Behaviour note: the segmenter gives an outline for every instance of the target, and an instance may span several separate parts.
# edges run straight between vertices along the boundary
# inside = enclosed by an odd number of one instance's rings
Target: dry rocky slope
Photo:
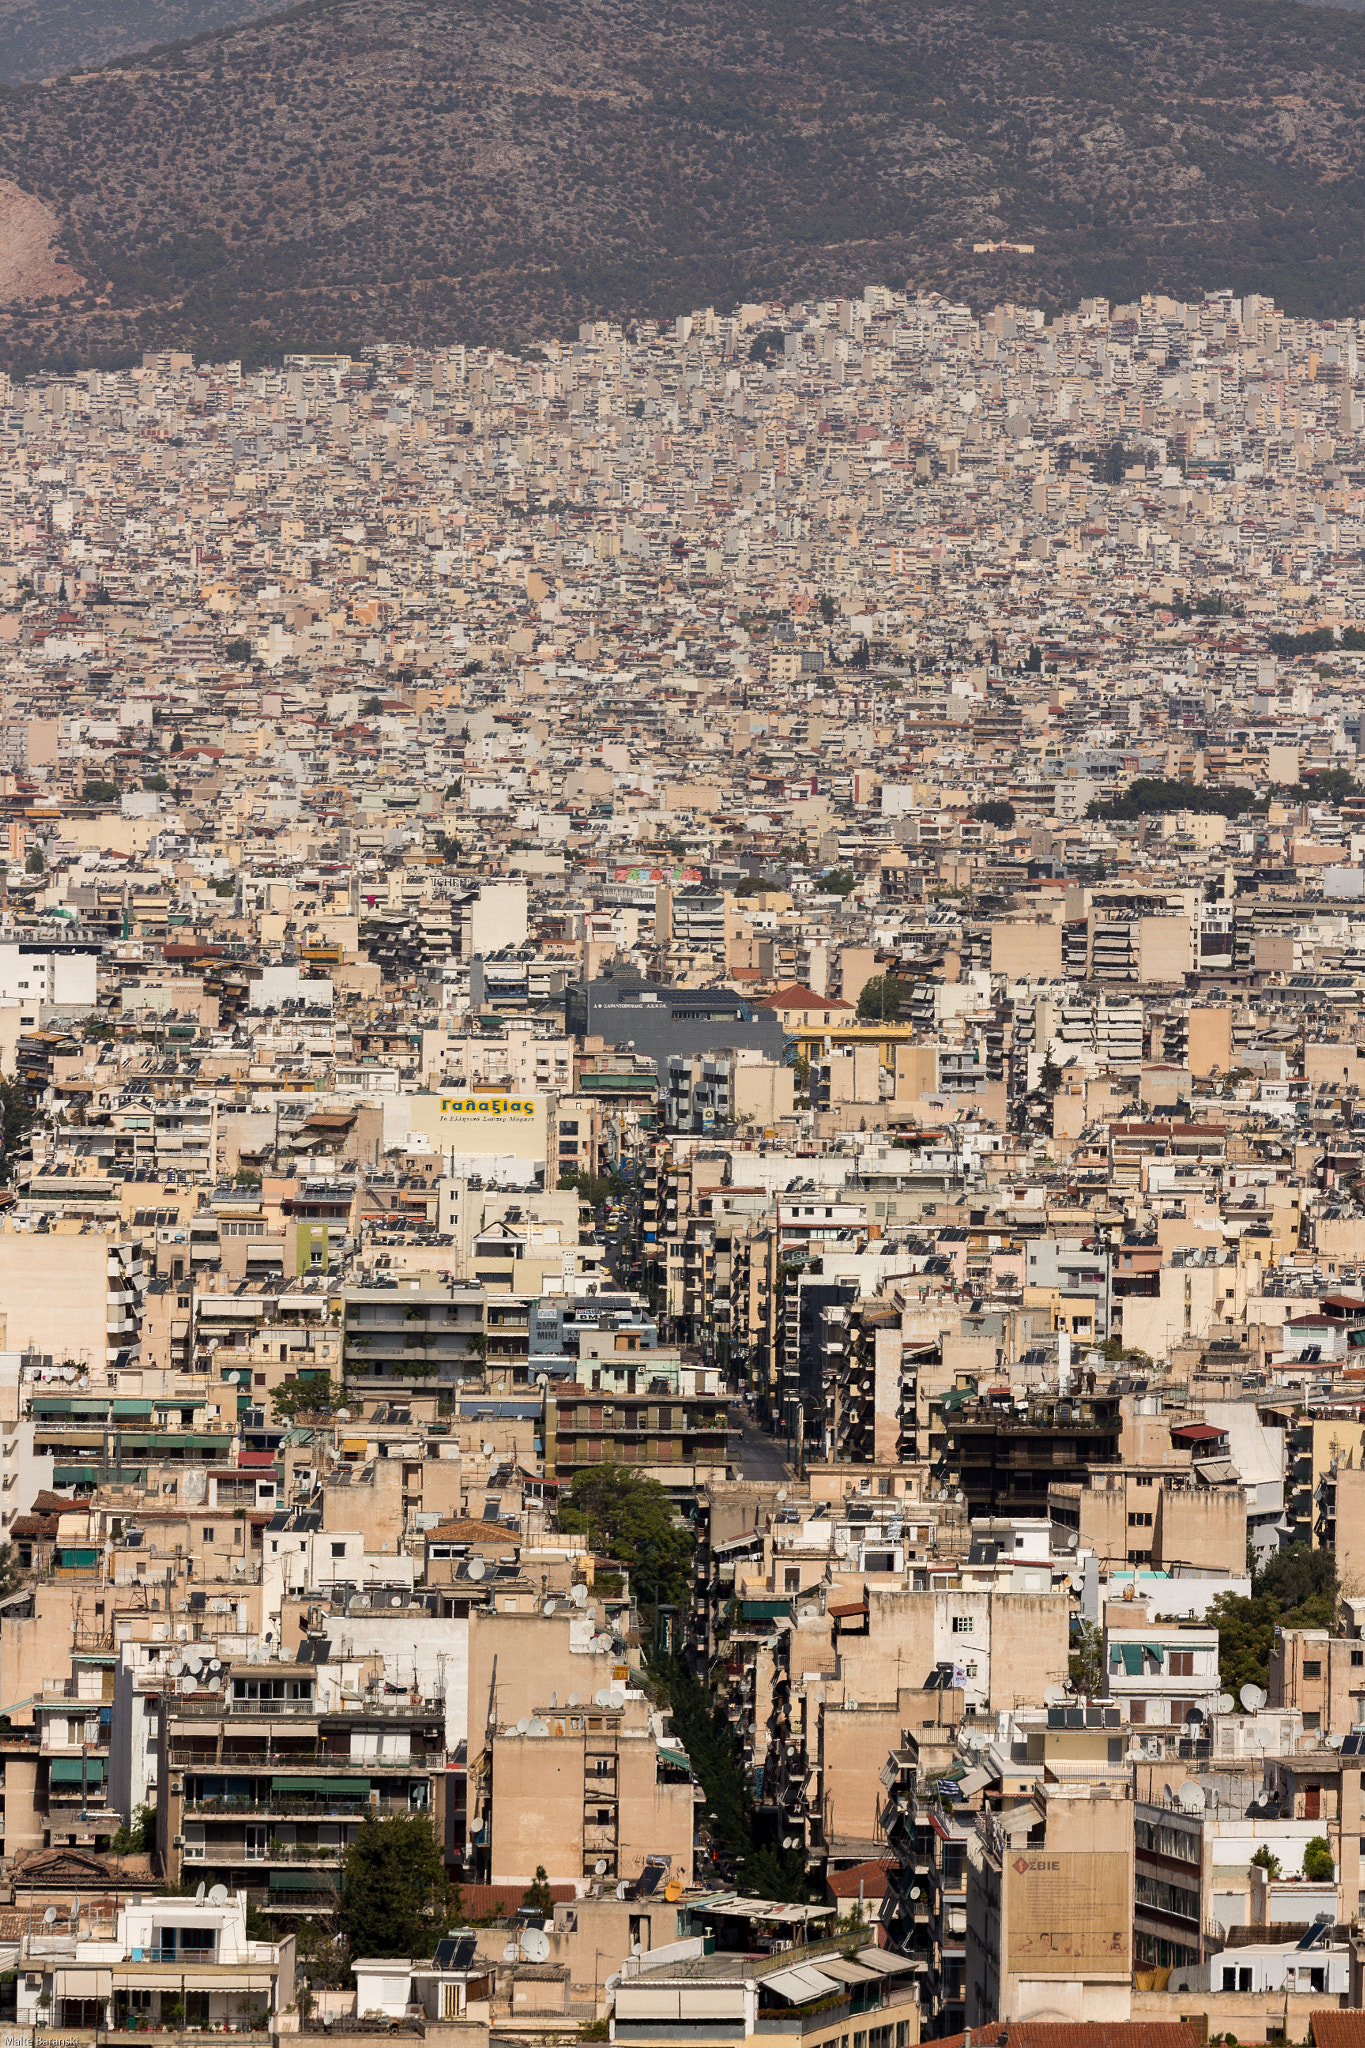
[[[263,14],[262,0],[40,0],[0,0],[0,84],[11,85],[54,77],[77,67],[87,68],[132,51],[144,50]]]
[[[980,304],[1008,294],[1068,304],[1081,294],[1233,287],[1271,292],[1293,309],[1365,308],[1365,18],[1336,9],[1223,0],[1195,13],[1155,0],[1097,12],[1089,0],[916,0],[330,0],[285,14],[0,99],[0,170],[53,208],[62,226],[56,253],[86,282],[74,297],[12,301],[0,318],[0,358],[12,366],[120,360],[149,345],[258,358],[287,347],[350,347],[371,337],[532,342],[595,313],[650,315],[746,297],[832,293],[876,279],[944,288]],[[973,255],[974,240],[1034,242],[1035,256]]]

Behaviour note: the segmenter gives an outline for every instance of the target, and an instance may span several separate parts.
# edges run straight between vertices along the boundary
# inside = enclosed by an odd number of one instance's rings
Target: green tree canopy
[[[973,817],[1003,830],[1010,830],[1016,821],[1017,813],[1012,803],[1005,799],[980,801],[973,808]]]
[[[452,1904],[442,1852],[430,1821],[423,1815],[366,1820],[353,1838],[346,1854],[339,1917],[352,1956],[428,1956],[451,1920]]]
[[[1307,1544],[1297,1544],[1271,1558],[1253,1579],[1251,1595],[1221,1594],[1210,1604],[1209,1617],[1219,1634],[1220,1675],[1224,1688],[1236,1698],[1245,1684],[1266,1687],[1276,1625],[1290,1628],[1328,1628],[1334,1620],[1337,1588],[1335,1562],[1331,1553],[1311,1550]]]
[[[568,1500],[561,1502],[559,1516],[561,1530],[586,1533],[593,1548],[628,1566],[639,1598],[649,1604],[684,1602],[688,1591],[692,1536],[677,1518],[663,1486],[618,1462],[575,1473]]]
[[[343,1403],[345,1390],[325,1375],[292,1381],[273,1389],[270,1399],[277,1419],[290,1420],[309,1415],[331,1415]]]
[[[1335,1872],[1335,1863],[1330,1845],[1326,1837],[1318,1836],[1306,1842],[1303,1854],[1303,1871],[1306,1878],[1314,1882],[1327,1882],[1333,1879]]]
[[[856,1014],[861,1021],[894,1022],[899,1018],[904,992],[904,984],[893,976],[877,976],[865,983],[857,999]]]

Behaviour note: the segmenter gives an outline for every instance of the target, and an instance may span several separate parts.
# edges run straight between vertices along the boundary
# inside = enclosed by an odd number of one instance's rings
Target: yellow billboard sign
[[[460,1154],[509,1155],[520,1159],[545,1159],[548,1125],[543,1097],[500,1090],[464,1089],[418,1094],[412,1098],[411,1132],[427,1137],[435,1150]]]

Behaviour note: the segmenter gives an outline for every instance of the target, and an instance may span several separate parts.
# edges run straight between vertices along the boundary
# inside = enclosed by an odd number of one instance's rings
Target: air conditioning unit
[[[175,1848],[183,1848],[184,1844],[184,1837],[181,1835],[177,1835],[172,1838],[172,1846]]]

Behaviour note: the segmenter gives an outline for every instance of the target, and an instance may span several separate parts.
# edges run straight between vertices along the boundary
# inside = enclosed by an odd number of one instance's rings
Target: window
[[[1153,1526],[1153,1516],[1151,1512],[1129,1512],[1128,1517],[1128,1527],[1144,1527],[1149,1528]]]
[[[1194,1677],[1194,1653],[1190,1651],[1171,1651],[1168,1658],[1169,1674],[1173,1677]]]
[[[1321,1660],[1304,1660],[1302,1667],[1302,1674],[1305,1679],[1311,1678],[1316,1679],[1321,1677]]]
[[[955,1615],[952,1619],[952,1634],[959,1634],[973,1633],[974,1629],[974,1617],[970,1615]]]
[[[215,1540],[215,1529],[211,1526],[205,1526],[202,1531],[202,1540],[204,1544],[212,1544]]]
[[[1350,1663],[1352,1668],[1359,1668],[1365,1665],[1365,1650],[1353,1649],[1350,1654]]]
[[[801,1576],[799,1567],[786,1567],[784,1571],[784,1592],[795,1593],[800,1591]]]
[[[1304,1804],[1303,1815],[1305,1819],[1315,1820],[1321,1817],[1321,1787],[1317,1785],[1309,1785],[1304,1788]],[[1308,1725],[1307,1715],[1304,1726]]]
[[[335,1540],[331,1545],[331,1555],[333,1559],[344,1559],[346,1552],[346,1546],[344,1541],[337,1542]]]
[[[1315,1730],[1321,1727],[1321,1713],[1305,1711],[1302,1717],[1304,1730]]]

